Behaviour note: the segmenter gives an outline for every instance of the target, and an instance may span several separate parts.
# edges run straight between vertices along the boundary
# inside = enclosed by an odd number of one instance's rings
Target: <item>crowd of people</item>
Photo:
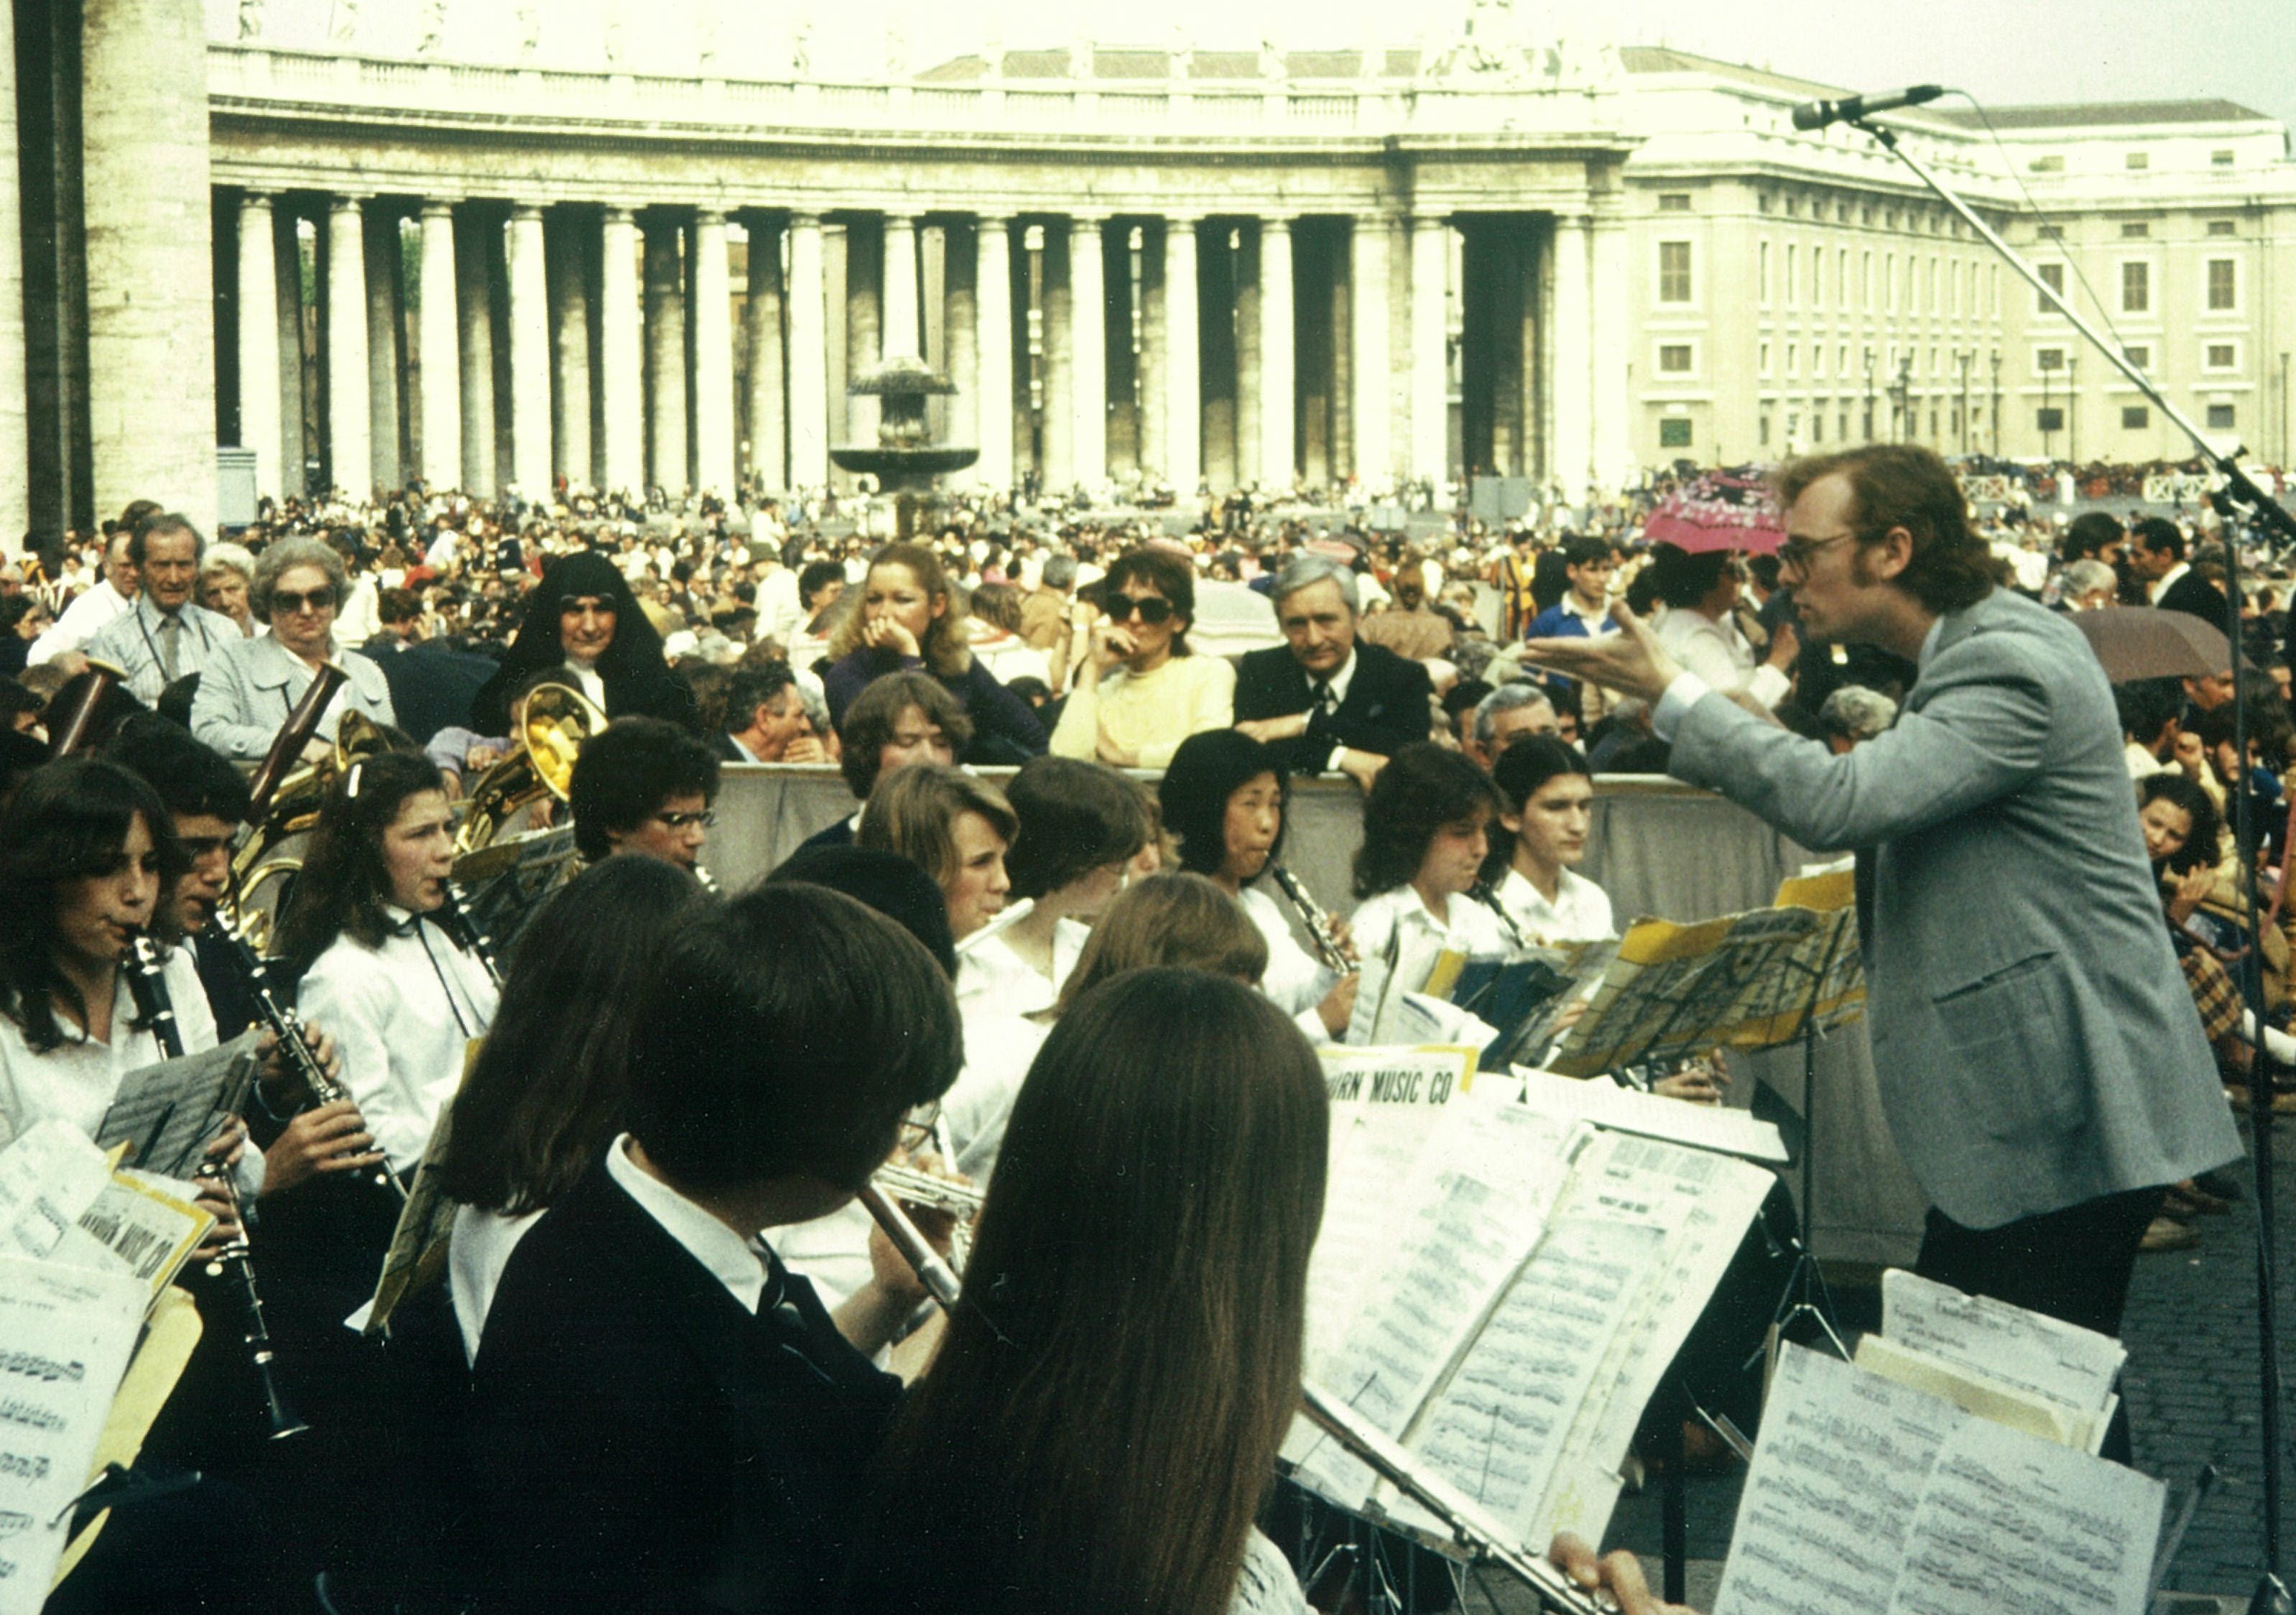
[[[296,1000],[307,1054],[272,1036],[248,1112],[211,1144],[217,1241],[249,1234],[302,1440],[261,1441],[229,1293],[189,1270],[209,1335],[147,1451],[201,1472],[194,1508],[126,1511],[52,1608],[357,1608],[1300,1611],[1304,1562],[1255,1528],[1294,1406],[1327,1126],[1316,1044],[1381,1042],[1438,962],[1614,935],[1612,902],[1584,873],[1600,775],[1672,771],[1734,796],[1808,846],[1874,854],[1875,1056],[1899,1145],[1932,1201],[1924,1270],[2111,1331],[2136,1250],[2181,1243],[2234,1193],[2226,1106],[2195,1110],[2192,1083],[2296,1080],[2285,916],[2254,917],[2238,874],[2285,856],[2290,746],[2284,585],[2262,583],[2227,607],[2223,534],[2165,520],[1969,518],[1934,455],[1866,450],[1786,472],[1784,547],[1757,557],[1644,542],[1628,506],[1596,521],[1365,535],[1342,516],[1028,521],[996,502],[951,501],[917,538],[873,540],[826,508],[483,505],[447,495],[276,510],[225,543],[152,504],[0,576],[0,1144],[51,1118],[93,1131],[122,1077],[157,1054],[135,947],[144,942],[193,1052],[262,1024],[273,982]],[[562,790],[578,868],[496,949],[455,899],[456,823],[494,768],[541,745],[525,717],[543,689],[585,709]],[[725,897],[706,874],[725,767],[834,764],[857,803],[752,889]],[[2078,615],[2112,602],[2229,623],[2266,679],[2234,701],[2229,668],[2119,685],[2062,658]],[[986,1186],[960,1303],[926,1320],[922,1280],[857,1198],[890,1156]],[[1929,1135],[1974,1078],[1888,1036],[1933,1037],[1944,998],[1907,997],[1906,974],[1960,983],[1957,1023],[1997,1034],[1970,1060],[2082,1065],[2063,1093],[2004,1111],[1991,1162]],[[2067,946],[2058,930],[1954,956],[1940,918],[2010,867],[2112,908],[2099,978],[2032,973]],[[238,944],[233,855],[259,815],[245,776],[258,764],[308,766],[318,806],[263,961]],[[1308,914],[1279,882],[1292,783],[1322,775],[1360,788],[1350,914]],[[455,1209],[443,1273],[393,1312],[386,1350],[357,1332],[407,1185],[430,1176]],[[2007,703],[2024,663],[1947,671],[2022,635],[2052,648],[2040,716]],[[1555,1558],[1650,1611],[1633,1560],[1562,1539]],[[1720,1103],[1727,1073],[1702,1062],[1620,1077],[1690,1103]],[[1470,1009],[1413,998],[1446,1041],[1497,1037]],[[2142,1137],[2065,1144],[2101,1108]],[[2025,1271],[2064,1238],[2084,1251],[2038,1287]],[[2086,869],[2059,866],[2070,828],[2093,830]],[[2024,1036],[2038,1001],[2074,1053]],[[2132,1036],[2169,1071],[2124,1070]],[[2259,930],[2262,996],[2243,991]]]

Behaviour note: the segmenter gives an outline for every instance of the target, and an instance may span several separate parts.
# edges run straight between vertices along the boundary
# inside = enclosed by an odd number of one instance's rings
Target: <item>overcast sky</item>
[[[1991,103],[2226,96],[2296,125],[2296,6],[2286,0],[1514,0],[1525,17],[1586,18],[1620,44],[1665,44],[1860,89],[1933,81],[1969,90]],[[1110,43],[1168,44],[1183,29],[1201,45],[1255,45],[1264,35],[1291,45],[1356,45],[1375,36],[1400,45],[1423,29],[1447,35],[1465,0],[1426,0],[1410,8],[1384,0],[875,0],[865,4],[805,0],[769,6],[754,0],[446,0],[447,55],[504,56],[512,51],[525,12],[541,19],[544,56],[561,59],[595,54],[609,7],[619,7],[622,48],[633,65],[661,71],[693,53],[702,31],[715,36],[722,71],[739,74],[742,57],[778,50],[793,15],[811,17],[810,54],[816,72],[860,71],[883,58],[888,25],[903,29],[913,70],[999,36],[1008,46],[1063,44],[1085,35]],[[265,34],[283,44],[321,45],[348,12],[365,47],[390,54],[409,49],[432,0],[262,0]],[[235,32],[238,0],[209,0],[211,31],[220,38]],[[715,7],[714,25],[693,21],[704,7]]]

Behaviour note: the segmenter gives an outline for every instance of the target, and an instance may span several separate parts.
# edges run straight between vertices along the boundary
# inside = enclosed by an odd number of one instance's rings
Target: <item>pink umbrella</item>
[[[1784,540],[1784,518],[1766,478],[1752,467],[1706,473],[1683,484],[1654,509],[1644,525],[1645,537],[1654,542],[1669,542],[1688,552],[1737,550],[1766,553],[1774,553]]]

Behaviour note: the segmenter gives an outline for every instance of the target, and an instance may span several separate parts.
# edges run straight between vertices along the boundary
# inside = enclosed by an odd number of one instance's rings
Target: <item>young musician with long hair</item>
[[[1119,975],[1143,969],[1170,968],[1203,971],[1252,987],[1259,986],[1270,955],[1261,931],[1212,881],[1184,871],[1152,875],[1129,888],[1110,906],[1064,987],[1055,1010],[1062,1015],[1094,988]]]
[[[1178,840],[1180,867],[1211,880],[1239,906],[1266,939],[1268,957],[1262,988],[1314,1042],[1343,1035],[1352,1014],[1359,977],[1338,974],[1312,957],[1296,942],[1283,908],[1257,882],[1280,858],[1288,807],[1288,780],[1273,750],[1238,730],[1224,729],[1192,735],[1177,748],[1160,783],[1159,798],[1165,826]]]
[[[1503,913],[1526,939],[1546,943],[1596,939],[1614,935],[1611,903],[1602,888],[1572,867],[1583,860],[1592,826],[1593,778],[1587,764],[1579,751],[1550,736],[1534,735],[1519,739],[1498,756],[1491,775],[1509,807],[1499,820],[1505,835],[1496,840],[1484,866],[1484,877]]]
[[[939,884],[947,898],[951,935],[959,945],[988,925],[1004,906],[1011,884],[1004,860],[1020,828],[1009,801],[996,785],[950,767],[918,763],[882,779],[866,804],[855,842],[860,847],[897,853],[919,865]]]
[[[1423,986],[1444,953],[1486,957],[1507,952],[1509,944],[1495,916],[1468,897],[1488,857],[1489,832],[1509,806],[1488,775],[1469,758],[1428,742],[1403,748],[1382,769],[1364,803],[1364,839],[1354,857],[1354,889],[1362,902],[1350,918],[1367,979],[1357,997],[1346,1041],[1359,1044],[1372,1041],[1388,999]],[[1431,1010],[1442,1037],[1481,1042],[1495,1034],[1468,1012],[1438,1005]]]
[[[546,1209],[569,1193],[627,1119],[627,1049],[651,971],[680,925],[712,902],[689,874],[660,858],[608,858],[550,897],[519,936],[490,1029],[452,1103],[448,1134],[436,1168],[440,1191],[458,1204],[448,1267],[454,1305],[468,1357],[475,1358],[496,1284],[519,1240]]]
[[[1006,796],[1016,819],[1016,836],[1005,858],[1012,900],[1031,902],[1030,911],[969,952],[960,983],[960,1007],[980,999],[1021,1014],[1049,1005],[1085,946],[1092,923],[1124,886],[1130,863],[1148,841],[1151,831],[1144,792],[1132,781],[1098,763],[1050,756],[1030,760],[1013,778]]]
[[[418,1163],[442,1104],[461,1080],[468,1044],[486,1032],[496,1006],[496,991],[483,965],[436,918],[447,903],[453,848],[443,780],[437,767],[420,753],[392,751],[365,758],[344,771],[329,791],[278,935],[290,977],[299,976],[299,1006],[332,1032],[341,1056],[344,1083],[392,1167],[409,1174]]]

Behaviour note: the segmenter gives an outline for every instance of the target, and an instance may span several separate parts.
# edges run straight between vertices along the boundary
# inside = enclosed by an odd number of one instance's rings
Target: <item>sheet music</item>
[[[1693,1104],[1628,1088],[1604,1078],[1576,1078],[1517,1066],[1513,1072],[1523,1082],[1522,1103],[1549,1113],[1575,1117],[1599,1126],[1752,1160],[1784,1164],[1790,1159],[1776,1126],[1727,1106]]]
[[[87,1236],[100,1250],[144,1286],[148,1301],[156,1299],[215,1225],[214,1216],[194,1203],[198,1191],[193,1185],[129,1169],[111,1174],[102,1191],[79,1217],[76,1232]]]
[[[1862,1373],[1846,1363],[1788,1343],[1783,1348],[1764,1415],[1762,1436],[1747,1477],[1713,1615],[1838,1615],[1888,1611],[1922,1499],[1940,1448],[1965,1415],[1933,1398]],[[2026,1606],[1995,1602],[1994,1611]]]
[[[111,1173],[104,1153],[69,1122],[51,1119],[21,1134],[0,1152],[0,1254],[38,1259],[49,1257],[109,1182]]]
[[[129,1150],[124,1164],[176,1177],[193,1176],[206,1147],[228,1119],[240,1111],[254,1077],[258,1033],[251,1029],[232,1042],[206,1051],[127,1072],[98,1127],[94,1142],[104,1149],[125,1143]]]
[[[82,1489],[144,1313],[147,1293],[135,1278],[7,1257],[0,1258],[0,1615],[36,1615],[48,1596],[53,1569],[66,1544],[70,1502]]]
[[[1391,1250],[1398,1226],[1408,1226],[1418,1208],[1437,1189],[1433,1174],[1416,1171],[1443,1112],[1435,1107],[1345,1104],[1333,1107],[1331,1159],[1321,1229],[1312,1256],[1308,1288],[1307,1361],[1318,1365],[1337,1348],[1364,1288]]]
[[[1977,1418],[1965,1418],[1943,1449],[1909,1534],[1913,1544],[1891,1608],[1904,1615],[1988,1615],[2001,1610],[2046,1611],[2054,1615],[2142,1615],[2167,1493],[2161,1483],[2131,1470]]]
[[[2126,1349],[2112,1338],[1989,1298],[1970,1296],[1905,1270],[1889,1268],[1882,1275],[1883,1336],[1890,1340],[2087,1419],[2104,1408],[2127,1357]]]
[[[1530,1516],[1562,1451],[1563,1441],[1612,1340],[1665,1242],[1660,1228],[1582,1217],[1555,1222],[1513,1282],[1455,1373],[1407,1435],[1406,1445],[1524,1540],[1529,1540]],[[1432,1526],[1437,1521],[1406,1502],[1394,1512]]]

